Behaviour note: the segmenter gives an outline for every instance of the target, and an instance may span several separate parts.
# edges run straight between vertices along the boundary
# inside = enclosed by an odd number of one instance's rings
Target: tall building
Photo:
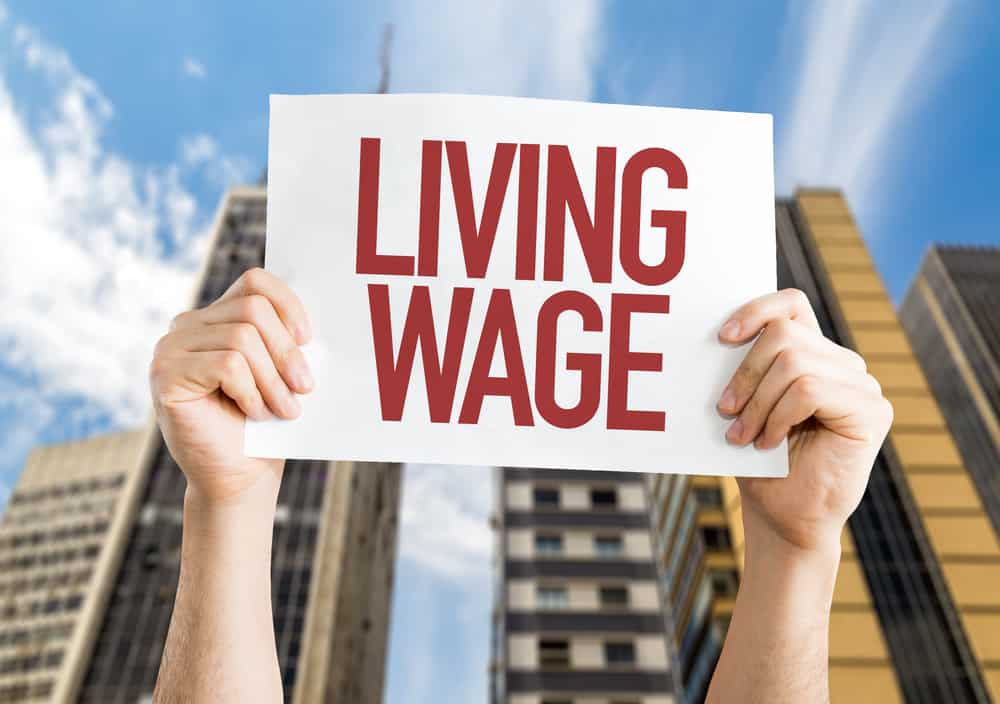
[[[155,427],[136,435],[116,436],[44,451],[33,456],[10,503],[0,534],[0,551],[11,564],[0,571],[4,602],[0,640],[0,702],[25,700],[135,704],[151,698],[172,610],[179,571],[183,498],[186,482]],[[401,469],[398,465],[290,460],[286,466],[275,519],[272,560],[273,612],[279,659],[286,699],[293,702],[376,702],[381,699],[395,550]],[[198,308],[212,302],[245,270],[263,262],[266,199],[263,187],[233,189],[226,195],[216,219],[213,243],[194,303]]]
[[[142,459],[148,433],[139,431],[113,434],[33,450],[25,464],[0,525],[0,702],[38,702],[59,701],[55,696],[71,676],[73,653],[78,651],[99,612],[115,559],[111,545],[126,529],[123,488],[134,477]]]
[[[900,319],[946,421],[996,532],[1000,535],[1000,248],[939,246],[930,248],[900,308]]]
[[[897,412],[894,427],[875,463],[868,490],[843,535],[843,559],[838,576],[831,615],[830,672],[833,702],[987,702],[1000,699],[1000,547],[987,519],[984,507],[916,360],[845,201],[838,191],[809,190],[776,202],[779,287],[798,287],[808,294],[826,336],[863,354]],[[701,702],[728,626],[743,564],[743,537],[738,489],[733,478],[666,476],[648,477],[654,549],[666,613],[670,614],[684,702]]]
[[[491,674],[492,704],[674,704],[674,679],[653,564],[643,475],[631,473],[502,468],[497,475],[495,594]]]

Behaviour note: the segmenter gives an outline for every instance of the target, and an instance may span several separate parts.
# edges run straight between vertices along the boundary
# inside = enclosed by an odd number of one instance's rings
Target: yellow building
[[[776,203],[779,287],[797,287],[808,295],[827,336],[862,353],[896,409],[896,423],[874,466],[868,491],[843,536],[843,555],[831,616],[830,669],[833,702],[987,702],[1000,699],[1000,545],[922,373],[843,196],[838,191],[808,190]],[[651,519],[663,598],[671,617],[678,667],[687,701],[701,701],[727,629],[742,568],[743,540],[738,489],[733,478],[663,475],[646,478],[652,501]]]

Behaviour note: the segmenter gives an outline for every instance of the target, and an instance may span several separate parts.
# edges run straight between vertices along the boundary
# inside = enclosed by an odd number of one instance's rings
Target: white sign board
[[[271,96],[266,266],[299,293],[311,317],[315,338],[304,350],[317,383],[296,420],[247,423],[245,451],[252,456],[774,476],[787,475],[787,449],[732,448],[723,437],[729,422],[717,415],[715,403],[748,348],[728,348],[716,340],[719,327],[743,302],[776,289],[772,127],[770,115],[490,97],[430,95]]]

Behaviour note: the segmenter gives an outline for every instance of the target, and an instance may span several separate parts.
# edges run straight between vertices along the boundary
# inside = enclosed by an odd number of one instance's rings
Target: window
[[[559,490],[555,488],[540,488],[536,487],[533,491],[534,505],[537,508],[558,508],[560,504]]]
[[[591,489],[590,494],[592,508],[599,509],[615,508],[617,505],[617,492],[613,489]]]
[[[568,596],[566,588],[562,587],[548,586],[539,586],[536,593],[538,609],[558,609],[568,607]]]
[[[707,508],[720,508],[723,504],[722,495],[720,489],[716,487],[695,487],[693,491],[696,501],[700,507]]]
[[[719,551],[729,549],[732,545],[728,529],[722,526],[703,526],[702,533],[706,547],[710,551]]]
[[[607,666],[626,666],[635,664],[635,651],[633,642],[606,642],[604,646],[605,658]]]
[[[620,607],[627,606],[629,601],[628,591],[626,587],[622,586],[603,586],[599,588],[599,598],[601,606],[608,607]]]
[[[569,644],[567,640],[543,639],[539,641],[539,663],[541,667],[569,667],[570,662],[569,657]]]
[[[537,555],[543,556],[560,555],[563,549],[563,541],[561,535],[553,534],[535,534],[535,551]]]
[[[711,569],[710,573],[713,595],[721,597],[735,597],[738,590],[739,580],[737,571],[733,569]]]
[[[623,552],[622,540],[620,536],[595,536],[594,541],[594,549],[596,554],[600,557],[620,557]]]

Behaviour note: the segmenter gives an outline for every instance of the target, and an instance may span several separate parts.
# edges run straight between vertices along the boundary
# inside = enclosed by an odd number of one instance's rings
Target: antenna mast
[[[390,22],[384,29],[381,50],[379,59],[381,74],[377,93],[389,93],[391,70],[391,54],[393,34],[393,26]]]

